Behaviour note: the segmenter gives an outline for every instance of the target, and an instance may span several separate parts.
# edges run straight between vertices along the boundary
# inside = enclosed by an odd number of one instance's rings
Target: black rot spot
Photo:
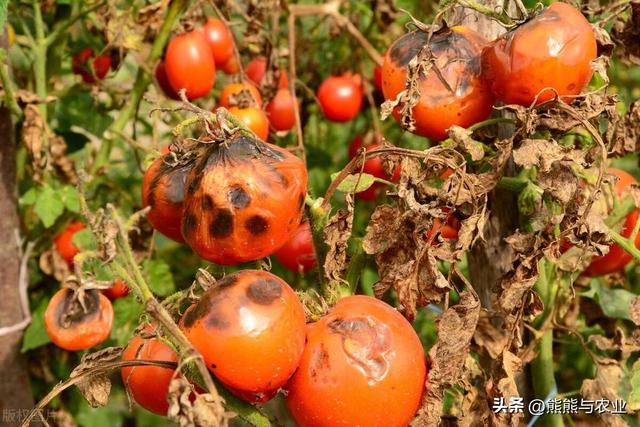
[[[228,209],[219,209],[216,215],[210,225],[209,230],[210,235],[215,238],[224,238],[229,236],[233,231],[233,223],[234,217],[232,212]]]
[[[202,209],[206,211],[214,210],[215,204],[213,200],[213,199],[209,194],[205,194],[202,198],[201,201]]]
[[[251,196],[240,186],[235,186],[229,190],[228,198],[233,207],[237,209],[241,209],[247,207],[251,202]]]
[[[275,300],[279,298],[282,294],[282,287],[280,283],[274,279],[264,278],[259,278],[251,283],[247,289],[246,294],[249,299],[255,303],[261,305],[270,305]]]
[[[264,233],[268,230],[269,224],[266,219],[258,215],[254,215],[245,222],[245,227],[251,234],[256,235],[260,235]]]
[[[192,234],[195,230],[197,226],[197,220],[196,216],[191,213],[187,213],[183,216],[182,223],[182,234],[186,236]]]

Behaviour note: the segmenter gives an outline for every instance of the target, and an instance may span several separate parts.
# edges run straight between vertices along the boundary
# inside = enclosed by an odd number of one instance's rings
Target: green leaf
[[[36,213],[46,228],[51,227],[64,211],[64,206],[59,193],[55,191],[49,186],[45,184],[38,193],[34,207]]]
[[[628,410],[633,411],[637,411],[640,407],[640,361],[636,361],[632,368],[630,380],[631,390],[627,399],[627,405]]]
[[[602,284],[598,278],[591,281],[591,289],[582,293],[581,296],[595,300],[599,305],[607,317],[611,317],[621,319],[631,320],[629,310],[631,302],[637,295],[624,289],[618,288],[612,289]]]
[[[37,188],[38,187],[33,187],[23,194],[19,201],[20,205],[28,205],[26,206],[32,205],[36,202],[38,193]]]
[[[117,342],[118,345],[125,345],[130,339],[133,334],[133,332],[138,325],[140,317],[143,312],[143,308],[141,304],[136,301],[132,295],[126,297],[120,298],[113,302],[114,314],[114,323],[111,332],[110,337]]]
[[[364,173],[360,174],[356,174],[348,175],[337,187],[338,191],[345,193],[349,193],[353,192],[358,193],[366,190],[370,187],[375,183],[375,177],[369,174]],[[337,177],[338,173],[331,174],[332,182]]]
[[[150,288],[156,295],[163,296],[169,295],[175,292],[175,286],[169,265],[161,260],[150,260],[143,263],[143,270],[144,274]]]
[[[65,207],[70,211],[76,213],[80,213],[80,205],[79,194],[76,188],[71,186],[63,186],[59,191],[61,199]]]
[[[92,233],[89,229],[85,228],[77,232],[73,235],[72,241],[74,245],[82,251],[88,251],[97,249],[96,243]]]
[[[108,405],[103,407],[95,408],[90,407],[87,402],[83,400],[81,405],[75,417],[75,419],[79,426],[88,427],[116,427],[122,425],[124,416],[122,411],[112,405]]]
[[[48,299],[42,299],[36,309],[31,313],[32,320],[25,332],[22,345],[21,352],[26,352],[52,342],[46,333],[44,325],[44,313],[48,304]]]

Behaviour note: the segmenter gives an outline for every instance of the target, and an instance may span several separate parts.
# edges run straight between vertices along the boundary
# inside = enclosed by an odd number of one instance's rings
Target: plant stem
[[[16,101],[15,96],[13,90],[13,84],[9,77],[9,71],[8,66],[6,63],[6,50],[0,48],[0,79],[4,91],[6,107],[10,109],[15,115],[20,116],[22,115],[22,111]]]
[[[622,202],[618,203],[609,215],[605,221],[605,224],[610,227],[614,226],[624,219],[625,217],[636,209],[636,205],[632,197],[626,197]]]
[[[518,193],[525,189],[528,184],[528,180],[522,178],[514,177],[510,177],[504,176],[498,181],[497,186],[499,188],[504,189]]]
[[[44,23],[42,17],[40,4],[40,0],[32,0],[35,26],[35,36],[33,49],[34,55],[34,66],[35,88],[36,94],[42,99],[46,98],[47,94],[47,79],[46,75],[47,53],[47,44],[44,33]],[[40,104],[39,107],[43,121],[47,123],[47,104]],[[48,146],[48,140],[46,132],[43,138],[43,149],[46,150]]]
[[[314,199],[307,195],[306,203],[311,233],[317,261],[317,272],[323,295],[326,299],[330,296],[331,292],[329,288],[324,268],[324,264],[328,252],[328,248],[324,240],[324,230],[328,221],[329,210],[322,206],[322,198]]]
[[[367,256],[362,246],[362,238],[353,238],[353,242],[355,246],[354,252],[352,254],[346,274],[346,279],[349,285],[350,290],[350,294],[355,294],[357,290],[357,286],[360,279],[361,274],[364,267]]]

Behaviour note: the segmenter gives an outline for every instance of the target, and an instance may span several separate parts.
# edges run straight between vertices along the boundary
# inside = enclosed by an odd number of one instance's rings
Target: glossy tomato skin
[[[307,272],[314,268],[317,263],[310,226],[308,222],[303,222],[298,228],[289,241],[274,254],[279,263],[289,270],[295,273],[303,272]]]
[[[121,368],[122,380],[135,402],[146,409],[160,415],[166,415],[169,407],[167,395],[170,383],[174,373],[173,369],[156,366],[134,366]],[[171,362],[178,362],[178,357],[173,349],[161,341],[155,338],[144,338],[140,336],[136,336],[129,342],[122,354],[123,361],[136,360],[147,360]],[[148,334],[152,333],[154,329],[149,326],[143,330]]]
[[[610,245],[608,253],[602,256],[593,257],[589,267],[584,271],[584,275],[592,277],[608,274],[623,269],[632,260],[632,256],[625,251],[617,244]],[[616,197],[622,197],[624,189],[630,185],[637,183],[636,179],[628,173],[622,170],[614,168],[609,168],[608,173],[617,176],[618,180],[614,186],[613,191]],[[623,237],[628,238],[631,234],[640,214],[640,210],[635,210],[625,218],[622,229],[618,231]],[[636,237],[635,243],[636,247],[640,248],[640,232],[638,237]]]
[[[97,80],[101,80],[105,78],[111,66],[111,60],[110,56],[103,54],[94,57],[95,53],[93,48],[88,47],[81,50],[77,55],[72,58],[72,69],[73,73],[81,76],[84,82],[91,84],[95,83]],[[90,62],[92,69],[88,67]]]
[[[396,182],[399,180],[401,170],[399,164],[395,169],[391,178],[384,169],[382,159],[379,157],[373,157],[366,160],[362,168],[362,172],[373,176],[379,178]],[[376,182],[367,189],[356,194],[357,198],[368,201],[372,201],[376,199],[380,189],[384,187],[384,184]],[[363,140],[361,136],[357,136],[352,142],[349,148],[349,155],[350,159],[356,156],[363,143]],[[380,144],[373,143],[365,146],[365,151],[376,149],[381,147]]]
[[[231,83],[226,85],[223,89],[220,96],[220,106],[227,108],[234,106],[242,106],[243,102],[247,102],[246,106],[261,106],[262,102],[262,98],[260,93],[256,86],[251,83],[245,82],[240,83]],[[247,99],[243,99],[242,93]]]
[[[276,93],[273,99],[266,105],[266,111],[271,127],[276,131],[290,131],[295,125],[295,112],[294,99],[288,88],[280,88]]]
[[[258,85],[259,87],[266,72],[267,62],[266,58],[262,57],[259,57],[252,60],[245,69],[246,76],[257,85]],[[280,73],[278,81],[278,88],[287,88],[289,83],[287,72],[284,70],[279,70]]]
[[[242,108],[235,106],[230,108],[229,107],[229,112],[238,118],[250,129],[255,133],[257,137],[264,141],[268,140],[269,128],[269,122],[265,112],[261,108],[252,107]]]
[[[337,122],[345,122],[351,120],[357,116],[361,109],[363,93],[361,85],[357,85],[357,79],[350,75],[344,75],[342,76],[332,76],[323,81],[317,92],[317,96],[324,115],[327,119]]]
[[[103,290],[103,294],[111,300],[113,300],[127,296],[129,294],[130,290],[126,283],[121,279],[116,279],[110,288]]]
[[[382,91],[382,67],[377,65],[376,65],[373,70],[373,79],[375,87],[378,91]]]
[[[230,60],[234,53],[234,44],[233,35],[222,20],[211,17],[210,16],[202,29],[204,35],[213,55],[214,61],[216,66],[222,66]]]
[[[190,163],[178,166],[172,166],[172,155],[168,153],[154,160],[143,176],[142,189],[142,202],[144,207],[151,206],[147,218],[154,228],[164,235],[180,243],[185,243],[181,233],[181,223],[183,210],[184,192],[186,178],[194,165]]]
[[[195,165],[187,180],[182,232],[188,244],[204,259],[223,265],[234,265],[242,262],[256,260],[269,255],[286,243],[301,222],[307,187],[307,173],[305,163],[285,149],[246,136],[236,136],[225,144],[211,144]]]
[[[110,300],[97,290],[91,290],[85,291],[85,304],[88,312],[83,312],[81,306],[74,299],[72,290],[64,288],[56,292],[49,302],[44,315],[45,330],[54,344],[63,349],[71,351],[86,350],[104,341],[109,337],[113,321],[113,309]],[[74,304],[76,309],[69,315],[69,309]]]
[[[201,31],[193,31],[179,35],[174,36],[168,44],[165,57],[165,68],[170,85],[177,92],[186,87],[186,95],[188,99],[192,100],[206,95],[214,86],[216,70],[213,55],[206,39]]]
[[[408,425],[419,406],[425,382],[426,372],[425,355],[419,339],[409,322],[390,306],[374,298],[360,295],[341,298],[329,314],[307,327],[307,343],[298,369],[286,387],[286,404],[299,427],[337,427],[344,426],[391,427]]]
[[[422,75],[419,81],[420,99],[412,111],[415,122],[415,133],[433,140],[441,140],[447,138],[447,129],[453,125],[467,127],[485,119],[491,114],[494,99],[487,82],[481,78],[480,55],[482,47],[486,44],[486,40],[478,33],[465,27],[457,26],[434,33],[429,41],[429,45],[436,59],[437,65],[443,77],[450,87],[453,93],[443,83],[435,72],[429,72],[426,76]],[[382,88],[385,99],[390,100],[396,99],[399,93],[405,90],[408,64],[420,51],[428,39],[428,34],[421,31],[414,31],[399,38],[387,51],[382,69]],[[400,121],[399,110],[395,109],[393,117]]]
[[[169,98],[175,100],[181,100],[178,94],[173,88],[169,82],[166,72],[164,61],[160,60],[156,66],[154,74],[158,85],[162,90],[165,95]]]
[[[222,382],[240,396],[251,401],[260,401],[284,385],[296,369],[304,348],[305,338],[305,321],[304,310],[295,293],[283,280],[268,272],[259,270],[243,270],[226,276],[205,292],[199,302],[188,308],[180,322],[180,326],[189,340],[202,355],[209,370]]]
[[[54,245],[57,251],[66,262],[70,269],[73,269],[75,255],[79,253],[80,249],[73,244],[73,237],[77,232],[86,228],[85,224],[77,221],[69,224],[62,233],[59,234],[54,240]]]
[[[483,72],[491,85],[491,89],[498,99],[508,104],[519,104],[527,107],[535,103],[538,93],[537,104],[553,99],[555,95],[554,90],[543,90],[551,87],[561,96],[578,95],[590,81],[592,74],[590,63],[597,55],[597,48],[595,36],[590,24],[578,10],[566,3],[556,2],[544,10],[536,17],[492,42],[484,49],[482,57]],[[564,101],[571,102],[573,98],[567,97]]]

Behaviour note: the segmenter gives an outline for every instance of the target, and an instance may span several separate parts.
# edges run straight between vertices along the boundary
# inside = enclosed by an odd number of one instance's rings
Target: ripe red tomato
[[[593,277],[611,273],[622,269],[632,260],[632,256],[625,251],[617,244],[610,245],[608,253],[602,256],[594,257],[584,274]],[[622,170],[614,168],[609,168],[608,173],[615,175],[618,179],[613,189],[615,197],[621,197],[625,188],[632,184],[638,183],[633,176]],[[631,234],[640,214],[640,210],[635,210],[627,216],[619,233],[624,237],[628,238]],[[635,242],[636,247],[640,248],[640,232]]]
[[[285,384],[297,367],[305,345],[305,321],[304,310],[295,293],[283,280],[268,272],[256,270],[243,270],[226,276],[205,292],[199,302],[188,308],[180,322],[180,326],[191,343],[202,355],[210,371],[222,382],[242,398],[252,401],[263,401]]]
[[[113,308],[108,298],[96,290],[87,290],[84,294],[85,312],[80,304],[76,299],[73,291],[67,288],[62,288],[53,295],[45,311],[44,320],[46,333],[55,345],[66,350],[73,351],[88,349],[106,340],[109,336],[113,321]]]
[[[315,252],[311,231],[308,222],[303,222],[298,228],[289,241],[282,246],[279,250],[275,252],[276,259],[286,268],[294,273],[307,272],[314,268],[317,262]]]
[[[240,64],[236,56],[232,54],[232,57],[219,67],[224,73],[228,75],[232,75],[237,74],[240,70]]]
[[[182,233],[189,245],[204,259],[223,265],[232,265],[261,258],[269,255],[286,243],[300,224],[304,206],[307,184],[307,171],[303,161],[285,149],[249,137],[237,136],[222,144],[209,144],[205,153],[197,161],[192,171],[187,178],[182,225]]]
[[[375,88],[379,91],[382,91],[382,67],[377,65],[376,65],[373,70]]]
[[[392,176],[390,178],[384,169],[382,159],[376,156],[366,160],[362,169],[362,172],[373,176],[379,178],[396,182],[400,179],[401,167],[398,165],[395,169]],[[384,187],[384,184],[376,182],[367,189],[356,194],[357,197],[363,200],[371,201],[375,200],[380,189]],[[358,151],[362,146],[363,140],[361,136],[357,136],[352,142],[349,148],[349,158],[351,159],[357,155]],[[381,144],[373,143],[365,146],[365,151],[369,151],[380,147]]]
[[[110,288],[103,290],[103,294],[109,298],[110,300],[114,300],[128,295],[130,291],[129,287],[127,285],[124,281],[120,279],[116,279]]]
[[[299,367],[286,387],[286,403],[295,421],[300,427],[345,426],[390,427],[408,425],[419,406],[425,383],[426,371],[425,357],[422,345],[411,324],[395,310],[383,302],[371,297],[359,295],[341,299],[329,314],[307,327],[307,342]]]
[[[445,221],[439,218],[434,218],[432,228],[427,232],[426,237],[428,239],[433,239],[432,242],[433,244],[437,244],[437,238],[436,234],[438,234],[444,239],[457,239],[459,230],[461,225],[454,213],[449,213]]]
[[[234,40],[231,32],[223,21],[217,18],[209,17],[206,23],[202,29],[204,35],[208,43],[213,54],[214,61],[216,66],[222,66],[230,60],[234,53]]]
[[[184,242],[181,232],[181,224],[183,209],[184,192],[186,177],[193,167],[192,163],[174,166],[171,165],[171,154],[165,154],[154,161],[144,174],[142,185],[142,202],[144,207],[151,206],[147,218],[154,228],[164,235],[180,243]]]
[[[54,245],[57,251],[60,255],[67,263],[70,269],[73,269],[75,255],[79,253],[80,249],[73,244],[73,237],[77,232],[86,228],[85,224],[77,221],[69,224],[64,231],[55,237],[54,241]]]
[[[262,102],[262,98],[258,89],[251,83],[243,82],[241,83],[231,83],[226,85],[223,89],[220,96],[220,106],[227,108],[235,106],[245,107],[254,106],[261,106]]]
[[[266,72],[267,60],[263,57],[259,57],[252,60],[247,66],[245,70],[245,73],[249,79],[259,86]],[[278,88],[287,88],[289,84],[288,76],[286,70],[279,70],[280,74],[278,82]]]
[[[295,125],[294,99],[288,88],[280,88],[274,97],[266,106],[266,113],[272,128],[277,131],[290,131]]]
[[[169,82],[166,72],[164,61],[160,60],[156,66],[155,71],[155,77],[158,85],[166,96],[171,99],[176,100],[181,100],[178,94],[173,88]]]
[[[212,52],[206,39],[201,31],[191,31],[172,38],[168,45],[165,57],[165,68],[169,82],[175,91],[179,92],[181,88],[186,88],[186,95],[188,99],[192,100],[206,95],[214,85],[216,70]]]
[[[451,89],[447,88],[433,70],[425,76],[421,74],[419,82],[420,99],[412,111],[415,122],[415,133],[433,140],[441,140],[447,138],[447,129],[453,125],[467,127],[488,117],[491,113],[494,100],[488,85],[481,77],[480,58],[481,49],[486,42],[482,35],[466,27],[456,26],[433,34],[428,43],[442,76]],[[420,51],[428,39],[429,34],[418,30],[402,36],[391,46],[386,54],[382,70],[382,87],[385,100],[395,100],[399,93],[405,90],[408,64]],[[395,120],[400,121],[399,108],[394,111]]]
[[[536,17],[497,39],[485,48],[482,57],[483,73],[491,84],[491,88],[496,97],[506,103],[528,106],[534,103],[536,96],[544,89],[552,88],[561,96],[578,95],[590,81],[592,74],[590,63],[597,55],[597,48],[595,36],[591,26],[579,10],[566,3],[556,2],[544,10]],[[554,90],[546,90],[538,96],[537,104],[553,99],[555,95]],[[571,102],[572,98],[564,98],[566,102]]]
[[[174,373],[173,369],[156,366],[134,366],[121,368],[122,380],[134,401],[146,409],[160,415],[166,415],[169,407],[167,396],[170,383]],[[122,354],[122,359],[126,361],[133,360],[146,360],[172,362],[178,362],[178,356],[173,349],[161,341],[155,338],[143,338],[137,335],[129,343]],[[143,329],[147,334],[151,334],[154,330],[150,325]]]
[[[269,130],[269,121],[264,111],[259,108],[252,107],[242,108],[235,106],[230,108],[229,107],[229,112],[238,118],[262,140],[267,141]]]
[[[346,122],[356,117],[360,111],[362,104],[362,100],[363,94],[361,86],[357,84],[356,79],[350,75],[344,75],[342,76],[332,76],[323,81],[317,92],[317,96],[321,107],[324,114],[327,119],[337,122]]]
[[[95,83],[97,80],[101,80],[105,78],[111,66],[111,59],[110,55],[102,54],[94,57],[95,53],[93,48],[88,47],[83,49],[76,55],[72,59],[72,69],[73,73],[81,76],[84,82],[91,84]],[[91,59],[91,69],[88,64]]]

